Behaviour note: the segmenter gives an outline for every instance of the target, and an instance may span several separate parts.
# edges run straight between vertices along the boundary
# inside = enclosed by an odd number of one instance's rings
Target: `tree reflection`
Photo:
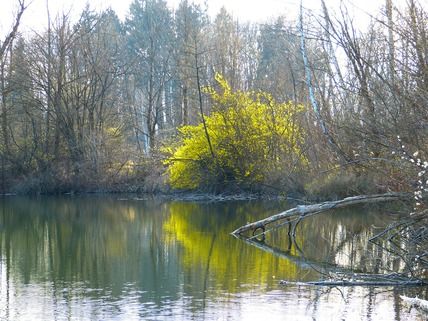
[[[146,319],[155,314],[169,317],[178,311],[189,319],[204,319],[203,313],[211,313],[212,320],[221,308],[225,315],[234,308],[233,316],[239,315],[242,304],[259,301],[252,296],[265,296],[266,302],[279,295],[285,309],[295,308],[294,297],[301,296],[301,306],[319,315],[320,305],[328,303],[326,292],[317,288],[288,285],[284,287],[277,284],[280,279],[307,282],[320,280],[320,274],[326,274],[330,271],[356,271],[364,269],[368,271],[382,270],[385,266],[394,267],[392,262],[383,262],[385,257],[376,258],[378,249],[368,247],[364,255],[357,251],[368,246],[364,241],[386,217],[379,214],[370,214],[360,211],[337,212],[302,221],[296,229],[296,236],[291,239],[287,226],[270,231],[263,242],[254,242],[250,246],[229,234],[243,222],[256,220],[278,212],[286,205],[260,202],[195,203],[154,200],[117,199],[118,197],[69,196],[50,198],[2,198],[0,205],[0,272],[1,278],[0,319],[8,313],[12,317],[19,314],[28,301],[47,315],[86,316],[104,320],[107,315],[122,316],[126,309],[135,309],[134,318]],[[356,294],[347,290],[350,298]]]
[[[180,263],[188,269],[198,269],[205,272],[204,281],[209,278],[211,282],[218,284],[224,289],[232,293],[236,291],[236,284],[252,282],[256,280],[260,283],[271,283],[272,277],[279,274],[288,276],[293,279],[298,279],[302,276],[302,272],[296,263],[283,257],[246,247],[231,236],[229,232],[238,224],[239,216],[232,216],[233,210],[229,213],[217,210],[215,206],[205,205],[203,211],[196,204],[180,203],[173,203],[171,206],[169,219],[165,222],[164,227],[167,232],[167,242],[177,242],[182,249]],[[224,210],[232,210],[225,207]],[[258,210],[252,207],[253,211]]]
[[[309,217],[305,216],[288,223],[288,246],[284,246],[285,223],[270,228],[263,236],[263,243],[254,237],[240,237],[240,239],[249,244],[280,256],[285,256],[289,259],[311,267],[320,273],[319,279],[338,280],[344,285],[363,283],[367,285],[372,284],[397,284],[401,282],[419,284],[418,280],[408,279],[412,274],[405,262],[400,256],[391,251],[382,251],[383,246],[371,243],[370,239],[390,218],[384,212],[374,209],[356,207],[350,209],[333,212],[325,213]],[[324,283],[324,281],[310,283],[312,284]],[[389,242],[385,239],[383,245]],[[328,282],[334,284],[339,282]]]

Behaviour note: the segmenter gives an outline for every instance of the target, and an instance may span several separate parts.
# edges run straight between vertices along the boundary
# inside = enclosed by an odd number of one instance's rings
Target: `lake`
[[[426,287],[343,286],[329,287],[304,284],[304,282],[323,280],[329,275],[343,273],[352,278],[352,273],[386,273],[403,268],[403,263],[367,241],[392,221],[393,217],[386,210],[375,207],[356,207],[323,213],[301,221],[292,241],[286,225],[268,233],[264,242],[248,243],[231,235],[232,231],[242,225],[283,211],[294,205],[284,202],[258,201],[210,202],[182,202],[158,199],[141,199],[131,196],[66,195],[50,197],[3,196],[0,201],[0,320],[426,320],[427,315],[404,305],[399,295],[427,298]],[[279,284],[280,279],[287,281],[285,285]]]

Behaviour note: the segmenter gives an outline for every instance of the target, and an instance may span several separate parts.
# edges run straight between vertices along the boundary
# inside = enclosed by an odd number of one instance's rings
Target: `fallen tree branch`
[[[383,194],[367,195],[351,197],[336,201],[332,201],[309,205],[299,205],[296,207],[264,219],[251,223],[249,223],[233,231],[232,234],[237,235],[250,230],[254,231],[260,229],[265,230],[266,225],[270,224],[279,220],[286,219],[301,218],[309,214],[317,212],[323,212],[335,208],[340,208],[352,205],[386,202],[408,199],[411,195],[407,193],[387,193]]]

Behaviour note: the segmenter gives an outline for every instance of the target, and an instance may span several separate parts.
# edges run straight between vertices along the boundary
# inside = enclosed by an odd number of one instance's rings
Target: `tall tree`
[[[175,126],[186,125],[198,121],[195,117],[199,99],[198,94],[198,86],[196,74],[201,72],[197,69],[202,67],[207,61],[203,62],[207,52],[205,38],[207,33],[208,19],[206,12],[200,5],[196,5],[186,0],[182,0],[175,14],[175,30],[176,42],[175,47],[174,74],[175,83],[179,90],[178,94],[175,98],[177,99],[177,106],[175,114]],[[195,56],[199,58],[199,66],[195,66],[196,61]]]
[[[171,61],[172,28],[171,23],[172,19],[166,1],[162,0],[134,0],[130,7],[130,13],[125,23],[128,39],[128,45],[131,59],[133,60],[134,64],[132,73],[135,87],[135,101],[137,111],[136,116],[140,119],[137,123],[138,127],[138,132],[142,132],[144,136],[144,149],[147,155],[150,155],[156,145],[156,134],[164,126],[165,100],[165,91],[169,88],[166,86],[171,79],[170,61]]]
[[[234,89],[241,89],[244,87],[242,78],[243,70],[243,65],[241,59],[241,53],[244,52],[245,45],[240,24],[223,6],[215,18],[211,30],[211,34],[208,36],[211,38],[210,59],[210,67],[212,71],[212,77],[217,73],[222,74],[230,82],[230,86]]]
[[[307,86],[308,86],[311,103],[312,105],[324,136],[327,140],[331,146],[337,153],[342,160],[342,161],[347,159],[344,153],[330,133],[326,126],[325,122],[323,118],[315,95],[314,88],[312,81],[312,74],[310,69],[306,51],[306,38],[304,30],[303,19],[303,4],[301,0],[300,5],[299,26],[301,41],[301,49],[304,67],[306,72],[307,78]]]
[[[38,155],[44,155],[39,159],[45,163],[44,168],[52,170],[52,161],[58,166],[64,167],[64,161],[69,164],[58,171],[73,177],[89,173],[96,174],[100,165],[107,162],[105,158],[107,151],[106,133],[112,128],[120,128],[119,114],[121,101],[118,88],[123,72],[123,67],[120,57],[123,51],[121,45],[119,20],[111,10],[96,15],[87,7],[76,24],[72,26],[68,16],[59,17],[48,29],[47,33],[42,33],[33,39],[31,54],[28,58],[32,80],[40,93],[39,108],[51,119],[45,122],[44,133],[39,133],[39,137],[45,141],[44,148],[40,148]],[[53,143],[45,142],[52,139]]]
[[[418,150],[423,152],[426,148],[428,142],[426,129],[428,122],[428,114],[426,106],[426,102],[428,98],[428,28],[426,22],[428,18],[428,14],[425,8],[415,0],[407,1],[406,9],[399,10],[397,7],[394,12],[397,18],[395,23],[392,27],[392,31],[394,36],[394,50],[396,59],[394,61],[394,83],[392,87],[396,97],[399,99],[394,110],[395,114],[394,120],[398,131],[402,136]]]
[[[10,154],[10,139],[8,115],[10,111],[10,107],[8,105],[8,96],[13,90],[9,82],[8,77],[12,71],[11,68],[13,58],[12,55],[13,43],[18,35],[18,31],[21,21],[21,19],[27,7],[24,0],[17,0],[17,12],[14,18],[10,31],[6,33],[4,40],[0,41],[0,81],[1,107],[0,111],[1,123],[1,129],[2,141],[0,147],[0,152],[2,171],[2,182],[5,183],[5,169],[7,164],[7,158]]]
[[[306,93],[306,87],[303,91],[300,85],[305,76],[302,72],[302,63],[300,47],[300,40],[295,31],[295,27],[291,24],[287,24],[283,16],[270,23],[263,24],[260,28],[258,42],[259,62],[257,72],[257,79],[256,81],[257,87],[272,94],[277,99],[284,101],[301,101]]]

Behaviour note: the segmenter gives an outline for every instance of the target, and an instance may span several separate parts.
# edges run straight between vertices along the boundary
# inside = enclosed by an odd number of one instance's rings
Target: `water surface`
[[[426,297],[425,288],[361,287],[324,287],[293,283],[324,279],[328,273],[384,273],[402,268],[399,260],[391,260],[387,254],[368,243],[368,239],[377,233],[391,221],[391,216],[379,209],[362,207],[322,214],[302,221],[296,230],[295,243],[291,242],[285,226],[268,234],[264,243],[254,246],[232,236],[230,232],[249,221],[257,220],[282,211],[292,204],[269,202],[237,202],[197,203],[115,196],[9,197],[0,198],[0,320],[296,320],[426,320],[426,315],[403,305],[399,295]],[[288,284],[279,286],[279,280],[287,280]]]

